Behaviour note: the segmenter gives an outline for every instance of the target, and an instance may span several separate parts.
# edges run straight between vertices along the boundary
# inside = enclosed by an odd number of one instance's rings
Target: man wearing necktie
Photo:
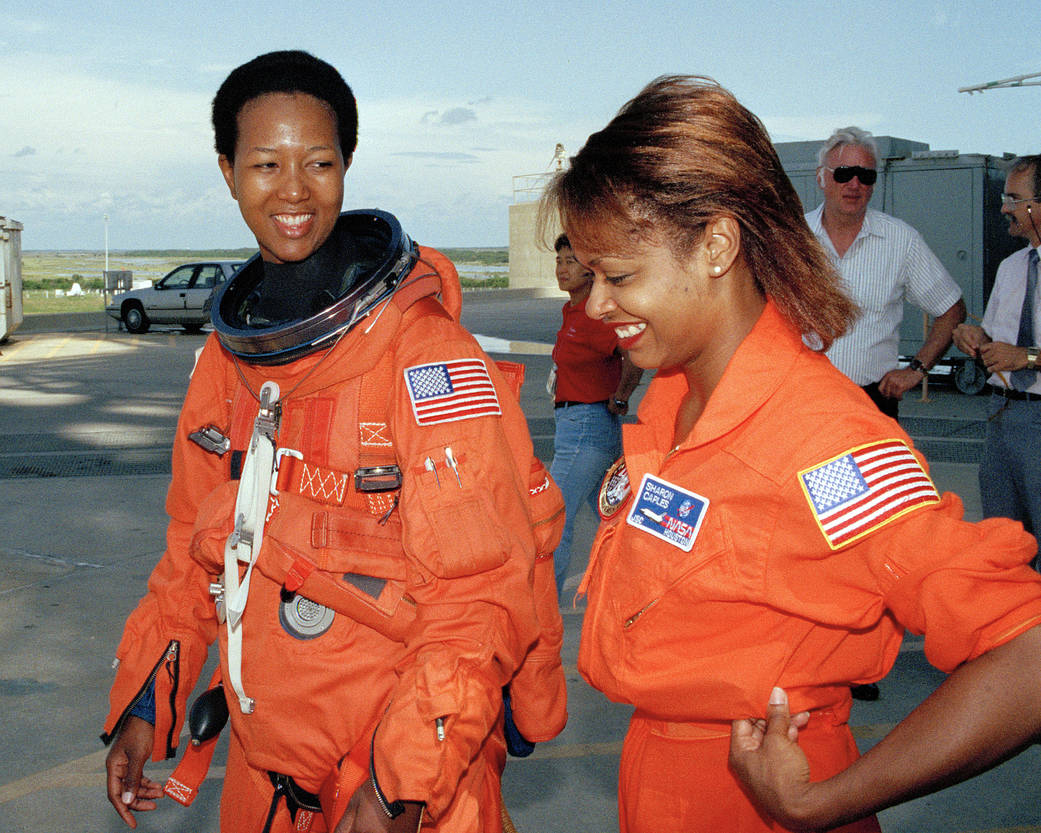
[[[984,517],[1008,517],[1022,522],[1027,530],[1036,536],[1041,530],[1041,382],[1037,366],[1041,336],[1041,300],[1038,296],[1038,247],[1041,241],[1041,155],[1019,157],[1010,164],[1000,212],[1008,218],[1010,235],[1027,239],[1029,245],[1006,258],[999,266],[981,326],[962,324],[953,332],[957,348],[983,362],[990,374],[991,396],[988,406],[988,427],[984,458],[978,471]],[[1035,557],[1034,568],[1041,566]]]

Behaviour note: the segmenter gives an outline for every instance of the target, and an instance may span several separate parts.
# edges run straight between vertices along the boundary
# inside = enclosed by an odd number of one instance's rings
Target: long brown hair
[[[710,219],[730,215],[740,225],[742,254],[760,290],[772,298],[784,316],[804,334],[815,334],[822,350],[846,330],[858,311],[841,289],[836,271],[805,221],[799,201],[762,123],[729,92],[710,79],[690,76],[662,76],[627,103],[604,129],[592,135],[567,169],[558,174],[547,187],[540,209],[540,228],[548,229],[554,213],[558,213],[567,235],[590,249],[601,249],[636,239],[664,240],[678,257],[692,253]]]

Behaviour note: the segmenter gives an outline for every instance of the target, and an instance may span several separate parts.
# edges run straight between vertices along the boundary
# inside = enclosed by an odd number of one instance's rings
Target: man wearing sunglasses
[[[1041,535],[1041,435],[1036,428],[1041,421],[1041,379],[1036,371],[1041,340],[1041,298],[1038,294],[1038,248],[1041,244],[1041,155],[1018,157],[1009,166],[1000,212],[1008,219],[1010,236],[1024,238],[1028,245],[1000,262],[981,326],[962,324],[953,333],[956,347],[981,361],[990,373],[991,396],[988,405],[987,437],[979,477],[983,517],[1007,517],[1021,521],[1028,532]],[[1034,560],[1035,570],[1041,566],[1040,556]]]
[[[878,151],[872,134],[855,127],[846,127],[835,131],[818,153],[817,182],[823,193],[824,203],[806,215],[807,222],[833,260],[850,295],[860,308],[862,314],[845,335],[835,341],[827,354],[838,369],[863,388],[882,411],[895,419],[898,415],[898,403],[902,396],[921,382],[928,371],[950,346],[954,329],[966,316],[960,288],[914,228],[898,219],[868,207],[877,177]],[[920,349],[906,368],[899,369],[899,333],[905,299],[934,317],[932,327]]]
[[[807,222],[836,266],[847,291],[862,313],[845,335],[836,340],[826,354],[838,370],[862,387],[879,409],[896,420],[899,402],[903,395],[923,381],[929,369],[951,344],[953,329],[964,320],[966,311],[959,287],[914,228],[903,221],[868,207],[877,178],[878,150],[872,134],[853,126],[836,130],[818,152],[817,184],[823,192],[824,202],[806,215]],[[905,298],[935,318],[923,345],[906,368],[899,368],[899,335]],[[880,696],[877,684],[851,685],[853,698],[874,701]]]

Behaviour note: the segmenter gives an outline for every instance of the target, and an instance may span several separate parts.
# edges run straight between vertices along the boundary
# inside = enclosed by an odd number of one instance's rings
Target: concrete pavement
[[[106,330],[100,317],[94,322],[27,322],[0,351],[0,750],[0,831],[115,831],[124,829],[104,799],[104,753],[97,738],[106,705],[112,655],[125,618],[143,592],[147,576],[162,551],[169,445],[194,353],[204,339],[171,329],[138,337]],[[503,792],[520,833],[604,833],[616,829],[615,798],[617,758],[629,709],[609,702],[579,679],[575,666],[582,607],[564,609],[571,720],[562,737],[507,765]],[[978,780],[883,813],[885,833],[1041,831],[1036,775],[1041,759],[1036,747]],[[541,387],[550,363],[546,349],[558,326],[560,301],[481,293],[467,296],[465,322],[473,330],[528,351],[510,357],[525,363],[529,377],[522,399],[539,455],[548,461],[552,453],[552,406]],[[941,388],[930,391],[929,402],[913,396],[903,407],[903,421],[920,429],[919,441],[936,449],[932,469],[939,486],[962,494],[970,517],[980,516],[973,445],[983,403]],[[943,678],[923,660],[920,640],[909,637],[877,703],[856,703],[852,721],[860,745],[875,742]],[[189,811],[169,802],[141,819],[139,829],[173,831],[214,830],[224,754],[220,753],[203,794]],[[581,517],[577,537],[588,542],[595,526],[592,517]],[[161,778],[172,766],[151,766],[152,777]]]

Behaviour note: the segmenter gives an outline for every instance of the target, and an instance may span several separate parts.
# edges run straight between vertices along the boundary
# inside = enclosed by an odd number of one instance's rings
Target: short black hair
[[[334,67],[306,52],[297,50],[286,50],[263,54],[234,69],[221,85],[212,103],[212,121],[214,129],[216,152],[233,162],[238,133],[238,115],[248,102],[260,96],[271,93],[302,93],[310,95],[328,105],[336,118],[338,136],[345,163],[354,152],[357,142],[357,107],[355,98],[350,88]]]
[[[559,252],[563,248],[571,248],[570,242],[566,234],[560,234],[556,239],[554,245],[555,252]]]

